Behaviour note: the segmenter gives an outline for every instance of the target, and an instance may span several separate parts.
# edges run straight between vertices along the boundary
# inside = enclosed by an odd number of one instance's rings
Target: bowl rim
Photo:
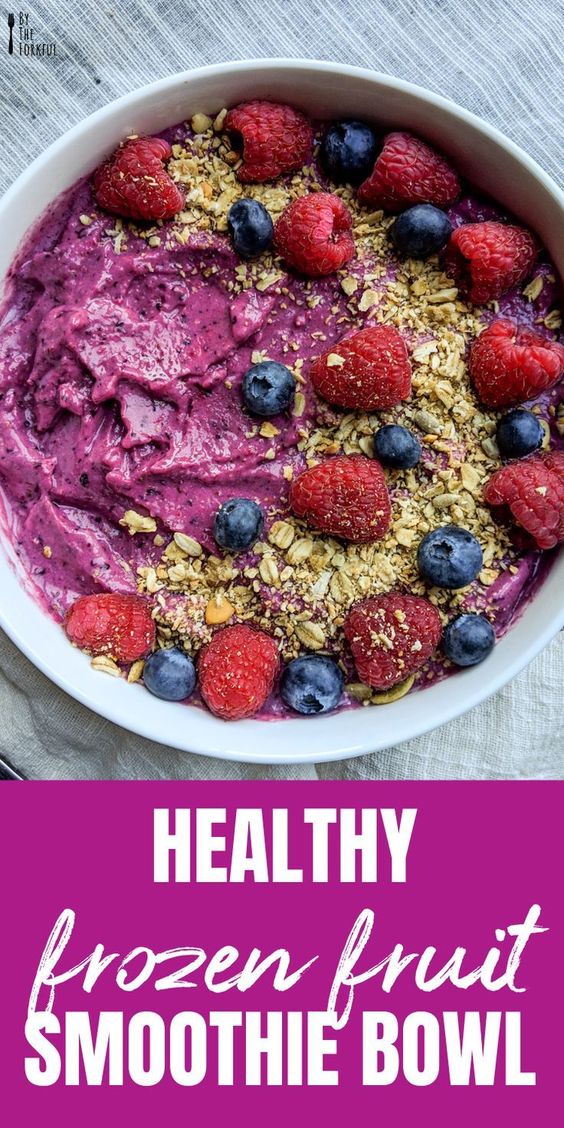
[[[271,723],[253,719],[232,725],[192,707],[192,718],[198,712],[205,720],[186,741],[175,736],[171,745],[180,750],[224,760],[257,764],[293,764],[337,761],[382,750],[423,735],[466,713],[508,683],[546,646],[564,624],[564,600],[541,631],[509,660],[494,678],[474,678],[480,667],[456,673],[456,683],[469,682],[464,694],[451,694],[440,704],[438,725],[433,716],[407,724],[401,722],[401,702],[387,706],[386,714],[397,716],[397,736],[382,742],[376,733],[369,737],[368,710],[359,709],[315,718],[294,717]],[[182,71],[143,85],[111,101],[78,122],[43,150],[6,190],[0,201],[0,215],[35,179],[38,170],[92,128],[146,98],[207,77],[219,77],[252,69],[306,72],[357,78],[411,95],[430,105],[440,107],[452,116],[470,126],[515,157],[564,209],[564,193],[539,164],[499,129],[453,101],[416,84],[371,69],[326,61],[295,58],[264,58],[225,62]],[[79,678],[85,685],[78,685],[48,661],[11,614],[9,603],[0,602],[0,625],[21,651],[55,684],[95,713],[140,736],[162,744],[163,718],[178,705],[153,699],[154,719],[138,716],[136,709],[126,709],[123,692],[145,692],[139,687],[128,685],[121,679],[99,679],[110,684],[102,700],[88,689],[86,677]],[[269,749],[269,734],[275,729],[286,734],[285,746],[278,739],[273,742],[277,747]],[[329,729],[343,733],[326,748],[321,734],[329,736]],[[316,729],[315,749],[309,750],[308,731],[311,736]],[[497,645],[502,648],[512,633],[512,629]],[[265,751],[260,751],[259,733],[264,737]],[[85,655],[77,654],[78,659],[90,663]],[[346,721],[353,716],[359,720],[351,725]],[[14,574],[14,581],[20,589],[24,587]],[[62,636],[60,625],[50,622]],[[25,592],[42,614],[41,607]]]
[[[87,128],[112,117],[116,111],[146,97],[149,92],[159,93],[191,80],[253,69],[267,68],[273,70],[313,70],[322,73],[337,73],[343,76],[362,78],[413,95],[438,106],[474,127],[510,152],[542,182],[560,204],[564,207],[564,192],[542,166],[515,142],[495,126],[453,100],[412,82],[369,68],[315,59],[283,57],[267,57],[256,59],[241,59],[187,69],[142,85],[108,102],[72,126],[42,150],[5,191],[0,199],[0,204],[5,205],[25,187],[28,179],[32,179],[38,166],[73,141]]]

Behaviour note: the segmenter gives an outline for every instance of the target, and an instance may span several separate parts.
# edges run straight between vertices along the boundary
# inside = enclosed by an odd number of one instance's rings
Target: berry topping
[[[243,380],[243,398],[246,408],[254,414],[267,417],[275,415],[283,411],[290,406],[294,399],[296,383],[294,375],[287,367],[279,363],[271,361],[263,361],[251,367],[246,373]]]
[[[160,649],[149,655],[145,662],[143,672],[143,679],[145,687],[154,695],[162,699],[170,701],[181,701],[190,697],[195,687],[196,681],[196,674],[193,661],[185,652],[174,647],[167,649]]]
[[[441,637],[441,623],[439,614],[435,607],[425,598],[392,592],[384,595],[369,598],[354,605],[345,619],[344,631],[352,652],[358,674],[363,682],[376,689],[387,689],[402,682],[424,664],[436,648]]]
[[[163,220],[171,218],[183,208],[184,196],[162,165],[171,155],[171,148],[167,142],[159,138],[139,137],[124,142],[107,161],[98,168],[93,177],[93,190],[97,203],[105,210],[123,217],[138,220]]]
[[[452,234],[445,253],[444,266],[445,270],[474,303],[486,303],[499,297],[526,278],[536,259],[539,249],[536,239],[527,229],[514,225],[509,225],[494,221],[465,224],[457,228]]]
[[[417,437],[405,427],[394,424],[388,424],[381,427],[374,435],[374,456],[385,466],[395,469],[408,469],[414,467],[421,460],[421,446]]]
[[[405,208],[418,203],[430,203],[440,207],[446,207],[453,203],[460,191],[460,184],[456,174],[444,157],[418,138],[406,132],[392,132],[385,137],[383,147],[370,177],[362,183],[359,189],[359,199],[361,203],[392,211],[401,211]]]
[[[331,125],[324,137],[320,151],[321,162],[328,176],[334,181],[341,182],[358,183],[370,174],[375,160],[378,144],[374,131],[366,124],[356,121],[347,121]]]
[[[290,267],[309,277],[317,277],[335,272],[355,255],[355,246],[352,234],[352,217],[344,203],[335,195],[318,192],[300,197],[289,204],[276,222],[274,242],[278,252]]]
[[[290,506],[294,514],[305,519],[309,525],[321,531],[354,543],[363,543],[383,537],[389,528],[391,517],[391,507],[385,477],[379,463],[359,455],[334,457],[306,471],[292,483],[290,494]]]
[[[511,459],[521,458],[530,454],[537,450],[542,444],[545,432],[537,416],[531,412],[518,407],[502,416],[497,425],[496,436],[499,449],[502,456]]]
[[[475,580],[483,566],[483,556],[482,549],[476,537],[467,530],[456,525],[448,525],[431,531],[423,538],[419,546],[417,560],[420,573],[425,582],[433,586],[449,589],[458,589],[466,586]]]
[[[146,656],[155,644],[155,624],[151,616],[151,607],[142,596],[114,593],[100,593],[81,597],[71,606],[65,621],[65,629],[68,637],[77,647],[94,655],[105,655],[124,663],[133,662]]]
[[[536,455],[522,461],[510,463],[494,473],[484,489],[485,500],[492,507],[508,507],[516,523],[532,536],[539,548],[548,550],[564,540],[564,451],[556,451],[551,453]]]
[[[335,661],[327,656],[317,654],[301,656],[289,662],[282,674],[280,690],[283,701],[292,709],[299,713],[308,715],[328,712],[336,708],[343,693],[344,683],[343,673]]]
[[[454,664],[463,667],[473,666],[483,661],[491,652],[495,644],[495,634],[492,625],[485,616],[473,613],[465,613],[459,615],[446,626],[444,633],[442,646],[445,654]]]
[[[541,336],[527,327],[519,326],[507,319],[498,319],[486,328],[471,346],[469,362],[470,371],[478,395],[485,405],[495,407],[519,403],[531,399],[556,384],[564,372],[564,347],[559,343]]]
[[[263,707],[271,691],[279,668],[279,656],[275,640],[268,635],[245,624],[240,624],[219,630],[208,645],[201,650],[198,667],[202,697],[209,708],[215,715],[225,720],[236,720],[253,716]]]
[[[310,373],[313,385],[317,393],[330,403],[343,407],[365,410],[390,408],[410,396],[411,388],[411,369],[406,345],[399,331],[392,325],[380,325],[359,330],[341,341],[313,362]]]
[[[228,228],[235,250],[241,257],[249,259],[258,256],[270,246],[273,240],[274,226],[271,218],[267,210],[259,201],[249,198],[244,198],[235,202],[229,210],[227,217]]]
[[[301,168],[308,161],[313,141],[313,129],[303,114],[289,106],[257,100],[242,104],[229,111],[225,119],[224,130],[234,137],[235,145],[239,144],[237,134],[242,138],[242,163],[237,172],[238,179],[245,184],[271,180],[286,172]]]
[[[214,537],[217,543],[221,548],[234,552],[241,552],[247,550],[259,539],[264,527],[264,515],[262,509],[255,501],[244,498],[235,498],[224,502],[214,517]]]
[[[423,259],[442,250],[447,243],[452,232],[452,225],[446,213],[431,204],[418,204],[399,215],[390,229],[391,238],[396,248],[401,254],[414,259]]]

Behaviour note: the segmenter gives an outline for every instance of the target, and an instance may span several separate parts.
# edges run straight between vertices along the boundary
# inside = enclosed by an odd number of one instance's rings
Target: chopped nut
[[[363,293],[358,304],[358,311],[365,312],[374,306],[378,301],[378,295],[373,289],[366,289]]]
[[[195,134],[199,134],[204,133],[211,129],[213,124],[212,119],[205,114],[201,113],[195,113],[191,120],[191,126]]]
[[[46,544],[43,548],[42,552],[44,557],[48,559],[52,558],[52,550],[50,546]]]
[[[299,417],[303,416],[306,404],[305,398],[302,392],[297,391],[295,395],[295,399],[292,414],[295,417]]]
[[[485,585],[485,586],[489,586],[494,583],[498,576],[498,571],[494,569],[487,568],[483,568],[480,572],[478,577],[481,583]]]
[[[221,593],[217,593],[208,602],[205,609],[205,620],[208,625],[218,625],[228,621],[235,614],[235,609],[226,597]]]
[[[144,516],[133,510],[127,510],[119,521],[120,525],[127,528],[129,532],[132,536],[138,533],[146,533],[155,532],[157,528],[156,520],[149,516]]]
[[[562,318],[559,310],[556,309],[551,311],[544,319],[544,323],[545,327],[551,330],[556,330],[562,327]]]
[[[143,673],[144,665],[144,660],[135,661],[130,668],[127,677],[127,681],[130,683],[134,683],[139,681]]]
[[[326,363],[328,367],[340,367],[344,366],[346,362],[345,358],[336,353],[330,353],[327,358]]]
[[[466,489],[471,492],[477,489],[480,483],[480,477],[475,468],[468,463],[462,463],[460,470],[462,481]]]
[[[260,431],[260,435],[265,438],[273,438],[277,436],[280,432],[278,428],[275,425],[268,421],[266,421],[261,424]]]
[[[92,219],[89,215],[85,214],[81,214],[79,218],[80,223],[84,226],[88,226],[92,224]]]
[[[213,123],[213,130],[216,132],[221,132],[223,128],[224,122],[228,112],[226,108],[223,108],[217,115]]]
[[[259,292],[263,292],[282,279],[284,275],[277,271],[265,274],[256,282],[256,288]]]
[[[313,584],[311,588],[311,595],[316,600],[322,599],[326,594],[331,576],[331,571],[327,569],[328,570],[323,571],[317,580]]]
[[[428,360],[431,354],[436,352],[438,347],[436,341],[432,340],[424,343],[418,346],[413,350],[412,357],[415,361],[420,363]]]
[[[523,296],[532,302],[538,298],[543,288],[544,280],[542,275],[536,275],[531,281],[523,290]]]
[[[458,292],[457,288],[452,288],[436,291],[428,295],[428,301],[431,303],[437,303],[439,304],[453,301],[457,298]]]
[[[340,284],[343,291],[347,296],[352,296],[358,288],[358,281],[354,276],[350,275],[342,279]]]
[[[157,579],[157,574],[155,568],[147,568],[146,570],[145,585],[147,590],[151,595],[157,592],[164,586]]]
[[[443,510],[449,508],[458,501],[458,495],[451,493],[444,493],[436,496],[432,499],[433,505],[436,509]]]
[[[400,528],[395,530],[395,533],[398,543],[405,547],[411,547],[416,537],[416,531],[408,528]]]
[[[184,564],[180,562],[168,568],[167,574],[169,579],[174,583],[180,583],[186,578],[186,568]]]

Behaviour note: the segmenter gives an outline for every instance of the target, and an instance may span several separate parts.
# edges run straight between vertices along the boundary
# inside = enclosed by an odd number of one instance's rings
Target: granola
[[[419,595],[426,593],[415,562],[418,543],[429,530],[446,523],[460,523],[476,535],[484,551],[484,567],[476,584],[457,592],[435,589],[427,593],[446,622],[455,610],[471,606],[494,618],[496,579],[517,567],[519,553],[482,500],[482,487],[499,462],[494,436],[497,414],[483,410],[472,389],[465,360],[468,344],[481,330],[489,314],[465,301],[435,259],[399,261],[393,253],[387,232],[394,218],[360,208],[350,187],[333,188],[353,213],[357,258],[334,278],[331,298],[320,297],[311,281],[288,282],[283,263],[270,252],[237,268],[235,290],[273,291],[284,306],[316,310],[322,301],[327,309],[323,330],[304,331],[283,343],[284,361],[292,365],[303,390],[298,390],[293,414],[303,418],[308,399],[307,369],[326,341],[367,324],[392,323],[404,333],[411,346],[413,396],[406,405],[376,414],[338,412],[321,403],[304,419],[297,444],[305,468],[335,453],[372,455],[372,434],[383,423],[401,420],[420,434],[424,451],[421,463],[412,470],[388,472],[394,519],[384,539],[369,545],[345,545],[311,530],[287,512],[273,512],[265,540],[243,557],[189,553],[182,534],[176,533],[155,569],[139,568],[139,590],[156,594],[156,620],[159,645],[181,644],[191,654],[210,638],[216,623],[233,620],[252,622],[279,638],[283,659],[291,659],[304,650],[343,653],[342,623],[354,601],[398,587]],[[181,241],[197,230],[222,234],[227,230],[227,212],[235,200],[247,195],[262,202],[275,219],[292,199],[325,186],[314,162],[281,184],[241,185],[236,177],[239,158],[209,122],[198,121],[195,135],[174,146],[169,173],[187,189],[186,205],[167,237]],[[541,275],[524,289],[524,298],[533,303],[543,290]],[[349,682],[349,695],[364,702],[378,698],[364,687],[355,691]],[[277,429],[264,422],[258,432],[268,439]],[[327,363],[337,365],[343,363],[336,347]],[[226,608],[225,618],[210,614],[210,608]],[[258,348],[252,355],[253,363],[267,358]]]

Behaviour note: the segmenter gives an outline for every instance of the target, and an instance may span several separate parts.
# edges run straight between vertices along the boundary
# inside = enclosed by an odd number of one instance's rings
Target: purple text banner
[[[562,783],[79,783],[17,785],[0,791],[2,862],[0,1069],[3,1114],[7,1124],[93,1125],[179,1123],[277,1125],[316,1121],[335,1126],[356,1115],[387,1116],[397,1125],[416,1112],[424,1123],[468,1125],[551,1123],[560,1104],[563,923],[562,869]]]

